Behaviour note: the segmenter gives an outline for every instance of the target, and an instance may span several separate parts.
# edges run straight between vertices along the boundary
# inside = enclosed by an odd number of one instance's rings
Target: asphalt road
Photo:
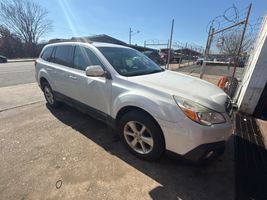
[[[0,66],[0,87],[16,85],[35,82],[35,75],[34,66],[33,62],[15,62],[13,63],[1,63]],[[206,66],[206,69],[205,74],[210,75],[221,76],[228,75],[226,76],[231,76],[233,72],[233,67],[228,68],[227,66]],[[199,74],[201,71],[201,66],[197,65],[190,65],[192,66],[188,66],[180,68],[175,71],[177,71],[188,74],[193,73]],[[242,75],[244,68],[237,68],[236,75],[239,80],[242,76]]]
[[[12,63],[0,63],[0,87],[2,87],[16,85],[35,82],[35,75],[34,66],[33,62],[14,62]]]

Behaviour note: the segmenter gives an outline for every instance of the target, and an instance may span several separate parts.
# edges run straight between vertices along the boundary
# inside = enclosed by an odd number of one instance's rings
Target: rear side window
[[[63,65],[71,67],[73,66],[73,54],[74,46],[70,45],[61,45],[63,46],[58,46],[55,48],[55,52],[53,54],[52,58],[52,62]]]
[[[41,56],[42,59],[48,61],[49,61],[51,54],[53,50],[53,47],[46,47],[44,50],[44,51]]]
[[[93,52],[89,49],[84,47],[78,46],[75,47],[74,58],[74,67],[80,70],[84,70],[89,66],[94,65],[98,65],[102,66],[101,62],[99,60]]]

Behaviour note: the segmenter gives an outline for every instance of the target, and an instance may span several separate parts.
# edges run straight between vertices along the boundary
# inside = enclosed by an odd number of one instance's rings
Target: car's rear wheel
[[[120,121],[119,126],[119,131],[121,135],[123,141],[126,146],[130,151],[132,153],[138,157],[142,159],[149,160],[156,160],[161,157],[165,150],[165,144],[162,132],[156,123],[152,118],[152,117],[145,113],[141,111],[131,111],[123,116]]]
[[[43,90],[45,98],[49,106],[53,108],[58,108],[60,104],[61,103],[57,101],[54,96],[54,93],[50,85],[48,84],[50,83],[44,82],[43,85]]]

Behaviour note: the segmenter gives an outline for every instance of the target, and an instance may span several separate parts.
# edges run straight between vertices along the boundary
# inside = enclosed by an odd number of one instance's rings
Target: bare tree
[[[35,47],[40,37],[52,30],[52,21],[48,17],[48,11],[35,2],[28,0],[11,0],[9,1],[2,1],[0,4],[0,17],[2,22],[11,32],[16,34],[27,46],[32,48]]]
[[[15,35],[11,33],[10,32],[7,28],[1,25],[0,26],[0,55],[4,55],[8,57],[9,58],[22,57],[26,54],[25,53],[23,49],[23,44],[19,38]]]
[[[217,47],[220,51],[222,53],[230,56],[233,57],[237,56],[237,54],[241,41],[241,33],[237,31],[232,31],[222,35],[219,39],[220,42],[217,45]],[[241,52],[244,53],[248,52],[251,48],[253,43],[253,40],[252,36],[246,36],[243,41],[242,43]]]

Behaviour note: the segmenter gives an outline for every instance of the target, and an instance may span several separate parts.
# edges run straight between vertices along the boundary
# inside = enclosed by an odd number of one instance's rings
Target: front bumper
[[[217,142],[213,143],[203,144],[190,151],[184,155],[182,157],[186,159],[187,160],[194,162],[199,162],[209,160],[211,160],[223,154],[225,150],[225,141],[220,141],[222,142]]]
[[[226,142],[224,141],[220,141],[222,142],[217,142],[205,144],[203,144],[193,149],[184,155],[182,155],[169,151],[167,151],[167,154],[172,157],[175,158],[194,164],[201,164],[214,159],[218,157],[224,153],[226,145]]]
[[[167,151],[172,152],[181,156],[189,160],[196,161],[200,160],[206,157],[207,158],[212,155],[223,153],[225,148],[225,144],[233,132],[231,121],[227,121],[226,123],[209,126],[204,126],[194,122],[187,118],[175,123],[162,120],[158,119],[158,122],[162,129],[164,135],[166,148]]]

